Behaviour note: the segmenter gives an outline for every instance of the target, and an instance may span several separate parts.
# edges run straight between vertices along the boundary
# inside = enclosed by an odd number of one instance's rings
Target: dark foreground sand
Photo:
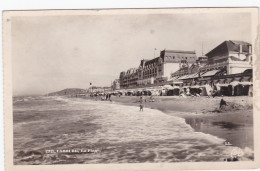
[[[160,110],[167,114],[177,116],[185,119],[186,123],[188,124],[196,131],[214,135],[224,139],[228,141],[232,144],[239,147],[244,149],[248,147],[253,150],[253,101],[252,97],[244,96],[228,97],[224,97],[224,99],[228,105],[221,110],[219,110],[219,105],[221,97],[210,98],[204,97],[188,97],[186,98],[174,96],[154,96],[155,101],[150,103],[150,97],[145,97],[146,101],[148,102],[144,102],[145,108],[151,108],[155,109]],[[129,105],[137,106],[137,111],[139,111],[139,97],[133,96],[125,96],[117,97],[113,96],[112,101],[122,104]]]

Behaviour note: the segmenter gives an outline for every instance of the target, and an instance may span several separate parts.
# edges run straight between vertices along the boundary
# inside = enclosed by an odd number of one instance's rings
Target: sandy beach
[[[254,160],[253,149],[253,131],[251,102],[249,97],[223,97],[227,102],[228,106],[221,111],[217,110],[220,99],[219,97],[209,99],[205,97],[193,98],[184,98],[172,96],[163,96],[155,97],[154,102],[149,102],[149,97],[144,97],[144,109],[141,113],[139,110],[139,97],[133,96],[122,96],[120,97],[112,96],[111,101],[101,101],[96,98],[92,100],[81,98],[72,98],[60,96],[53,96],[43,97],[28,97],[23,100],[14,99],[14,163],[23,165],[28,164],[60,164],[83,163],[129,163],[152,162],[217,161],[223,161],[229,157],[234,149],[236,152],[239,146],[243,152],[243,156],[238,160],[245,161]],[[234,146],[227,146],[224,144],[225,140],[229,141]]]
[[[230,143],[243,149],[250,150],[247,148],[254,149],[253,140],[253,106],[252,97],[245,96],[227,97],[223,97],[227,104],[222,110],[219,110],[219,105],[221,97],[210,98],[204,97],[188,97],[186,98],[174,96],[154,96],[155,101],[151,103],[149,97],[143,97],[147,100],[144,104],[145,108],[157,109],[169,115],[177,116],[185,119],[185,122],[191,126],[195,131],[213,135],[224,139],[230,142]],[[137,107],[137,111],[139,111],[139,97],[133,96],[126,96],[116,97],[114,96],[111,98],[113,102],[122,104],[127,105],[132,105]]]

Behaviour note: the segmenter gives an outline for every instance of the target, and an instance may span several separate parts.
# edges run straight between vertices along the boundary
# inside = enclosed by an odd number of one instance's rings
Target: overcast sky
[[[111,81],[119,77],[120,72],[139,65],[140,59],[152,59],[154,56],[154,48],[157,48],[156,57],[162,49],[181,50],[195,50],[198,56],[201,55],[202,41],[204,45],[204,53],[206,53],[219,44],[226,40],[243,40],[251,43],[250,14],[234,14],[171,14],[149,15],[145,14],[141,15],[79,16],[54,16],[12,17],[12,41],[13,75],[13,85],[14,95],[33,94],[43,94],[68,88],[88,88],[90,82],[97,86],[110,86]]]

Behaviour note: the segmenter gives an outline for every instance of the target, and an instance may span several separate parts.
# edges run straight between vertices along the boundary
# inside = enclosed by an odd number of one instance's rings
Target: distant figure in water
[[[222,106],[227,106],[227,104],[225,100],[223,99],[223,95],[222,98],[220,102],[220,107],[219,107],[221,110]]]
[[[143,106],[144,108],[143,101],[143,97],[141,95],[140,100],[140,111],[144,112],[143,111]]]

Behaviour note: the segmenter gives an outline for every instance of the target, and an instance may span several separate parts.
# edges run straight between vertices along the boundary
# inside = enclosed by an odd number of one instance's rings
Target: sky
[[[251,27],[250,14],[229,13],[209,14],[205,13],[197,14],[184,14],[177,13],[173,14],[147,14],[115,15],[82,15],[60,16],[34,16],[12,17],[12,64],[13,94],[18,95],[41,94],[57,91],[67,88],[81,88],[85,89],[90,86],[90,82],[95,86],[110,86],[113,80],[119,78],[119,73],[133,67],[138,67],[141,59],[151,59],[160,55],[160,50],[195,50],[199,57],[202,53],[202,43],[204,54],[208,52],[221,43],[226,40],[240,40],[252,43],[251,36]]]

